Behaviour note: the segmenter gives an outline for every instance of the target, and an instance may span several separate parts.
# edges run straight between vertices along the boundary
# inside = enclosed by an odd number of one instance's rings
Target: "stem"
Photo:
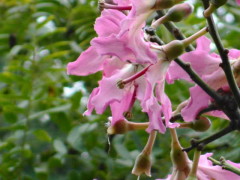
[[[173,22],[165,22],[164,25],[168,30],[168,31],[172,33],[175,38],[179,40],[182,40],[186,38],[184,35]],[[187,52],[192,51],[195,49],[191,44],[189,45],[185,48]],[[158,10],[160,11],[157,11],[158,16],[160,16],[161,17],[165,15],[164,11]]]
[[[203,13],[204,17],[206,18],[210,16],[213,12],[214,10],[215,12],[216,8],[211,2],[209,6]]]
[[[222,156],[220,160],[221,161],[218,161],[215,159],[211,157],[208,157],[209,160],[213,162],[214,165],[218,165],[222,167],[222,168],[232,172],[238,175],[240,175],[240,169],[235,167],[235,166],[232,165],[226,162],[226,161]]]
[[[151,24],[151,27],[155,29],[158,29],[156,28],[167,21],[167,15],[166,17],[165,15],[161,17]]]
[[[202,36],[208,32],[208,28],[205,27],[199,31],[198,32],[194,34],[189,37],[187,37],[187,38],[182,40],[184,44],[186,47],[190,44],[195,40]]]
[[[149,124],[149,122],[144,123],[140,123],[130,122],[128,120],[128,130],[144,130],[148,128]]]
[[[196,177],[196,174],[198,166],[199,160],[201,153],[201,151],[197,150],[195,150],[193,162],[191,170],[189,174],[189,177]]]
[[[218,94],[205,83],[197,74],[191,67],[190,64],[186,63],[182,61],[178,58],[177,57],[174,61],[187,72],[192,80],[198,85],[211,97],[218,103],[222,102],[221,101],[221,96]]]
[[[219,53],[222,60],[222,62],[221,66],[226,76],[227,80],[236,102],[238,105],[239,108],[240,106],[240,94],[239,89],[236,83],[233,73],[231,69],[231,66],[229,62],[228,54],[228,50],[224,49],[218,32],[213,19],[211,15],[210,16],[206,18],[208,23],[209,28],[209,32],[217,48]],[[203,2],[204,8],[207,9],[209,5],[209,1],[207,0],[202,0]]]
[[[187,148],[185,148],[182,150],[188,152],[195,148],[197,148],[201,149],[206,145],[211,142],[229,133],[230,132],[232,132],[237,127],[234,127],[230,124],[229,126],[210,136],[201,140],[197,141],[198,140],[193,140],[191,143],[191,147]]]
[[[143,154],[150,155],[152,151],[153,146],[156,138],[157,132],[158,131],[151,131],[151,133],[149,135],[148,141],[144,148],[142,152]]]

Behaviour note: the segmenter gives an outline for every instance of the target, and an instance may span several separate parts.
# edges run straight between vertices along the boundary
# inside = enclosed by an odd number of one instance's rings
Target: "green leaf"
[[[58,153],[62,154],[66,154],[67,153],[67,149],[63,142],[61,140],[57,139],[58,140],[54,140],[53,144],[54,148]]]
[[[40,129],[39,130],[35,130],[33,133],[38,140],[45,142],[51,142],[52,140],[51,136],[49,135],[47,131]]]

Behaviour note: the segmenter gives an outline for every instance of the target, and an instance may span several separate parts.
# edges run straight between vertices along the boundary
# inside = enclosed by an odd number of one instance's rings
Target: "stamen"
[[[123,80],[118,81],[117,84],[120,89],[124,88],[124,85],[133,81],[140,77],[146,73],[150,66],[152,66],[152,64],[151,64],[145,68],[132,76]]]
[[[133,117],[133,116],[132,112],[128,111],[125,111],[127,112],[123,112],[125,113],[123,114],[126,119],[132,119]]]
[[[123,89],[127,83],[129,83],[135,80],[140,77],[146,73],[150,66],[152,66],[152,64],[150,64],[150,65],[140,71],[132,76],[127,78],[126,79],[117,81],[117,86],[119,89]]]

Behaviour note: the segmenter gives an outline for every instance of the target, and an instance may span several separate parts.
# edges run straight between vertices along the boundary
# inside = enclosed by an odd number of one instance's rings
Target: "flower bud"
[[[211,121],[207,118],[206,117],[200,116],[200,118],[192,122],[190,128],[194,129],[196,131],[203,132],[209,129],[211,125]]]
[[[118,121],[113,125],[110,125],[107,130],[107,132],[109,135],[118,134],[123,134],[127,132],[128,130],[128,124],[126,120],[122,119]]]
[[[191,36],[183,40],[174,40],[167,44],[162,46],[160,49],[165,55],[167,60],[171,60],[176,58],[181,55],[184,51],[186,47],[198,38],[207,33],[207,28],[204,28],[199,31]]]
[[[184,53],[185,49],[184,43],[180,40],[174,40],[169,43],[163,46],[162,48],[165,54],[167,59],[170,60],[177,58],[179,56]]]
[[[209,7],[205,10],[203,14],[205,18],[206,17],[209,17],[213,11],[214,11],[218,8],[223,5],[228,1],[226,0],[210,0],[210,2]]]
[[[140,176],[140,175],[145,173],[147,176],[151,176],[151,159],[149,154],[143,152],[139,154],[136,159],[132,172],[132,174],[134,174],[138,176]]]
[[[187,3],[184,3],[176,5],[169,9],[165,16],[166,16],[168,21],[178,22],[182,20],[191,14],[193,10],[193,6]]]
[[[184,0],[156,0],[154,7],[154,9],[159,10],[165,9],[169,8],[178,3]]]

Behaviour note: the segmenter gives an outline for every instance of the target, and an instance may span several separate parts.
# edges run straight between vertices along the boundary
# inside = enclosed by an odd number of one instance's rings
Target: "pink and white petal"
[[[120,39],[116,37],[116,36],[112,34],[111,36],[107,37],[98,38],[91,41],[91,45],[95,47],[96,47],[98,54],[103,55],[108,55],[117,56],[120,60],[125,61],[129,60],[133,62],[135,61],[135,57],[132,51],[132,50],[127,47],[125,41],[124,43],[124,38]]]
[[[197,51],[206,51],[204,52],[208,53],[210,52],[210,48],[211,40],[209,39],[205,36],[202,36],[196,40],[196,45],[197,43],[196,50]]]
[[[89,97],[88,104],[87,105],[87,109],[83,114],[83,115],[90,116],[95,106],[92,104],[92,98],[97,95],[99,91],[99,86],[98,88],[94,88]]]
[[[156,98],[152,97],[153,98],[148,99],[146,103],[146,107],[145,109],[149,117],[149,125],[146,131],[150,133],[151,131],[156,130],[160,132],[161,133],[165,133],[166,129],[165,125],[164,125],[161,117],[162,113],[162,109],[158,102],[157,102]]]
[[[234,49],[230,49],[228,55],[230,59],[236,59],[240,58],[240,50]]]
[[[125,119],[124,114],[126,112],[132,107],[129,106],[132,106],[132,101],[134,98],[134,87],[132,86],[127,90],[123,96],[123,97],[120,102],[117,101],[110,104],[110,106],[112,114],[112,118],[111,125],[113,125],[118,121],[124,119]]]
[[[170,120],[172,116],[172,105],[170,100],[166,94],[165,95],[164,88],[164,82],[159,82],[156,87],[156,95],[159,102],[161,103],[162,107],[162,111],[165,118],[165,123],[166,127],[173,128],[179,127],[181,125],[178,123],[171,123]]]
[[[192,121],[196,119],[196,117],[201,110],[205,108],[210,104],[211,99],[199,86],[195,86],[191,88],[190,89],[190,94],[191,96],[187,105],[187,106],[182,109],[181,114],[183,117],[184,121],[188,122]]]
[[[117,82],[130,76],[133,74],[134,66],[130,64],[127,64],[123,69],[116,71],[116,72],[113,76],[109,77],[103,77],[103,78],[99,83],[99,89],[98,94],[95,95],[91,100],[91,102],[95,109],[98,114],[102,114],[108,105],[113,102],[116,101],[120,102],[126,92],[126,89],[119,89],[117,86]]]
[[[214,72],[218,69],[219,69],[219,65],[221,62],[222,61],[218,58],[216,58],[208,54],[204,51],[193,51],[183,54],[180,58],[184,61],[190,63],[191,66],[200,77],[210,74]],[[173,83],[175,81],[173,80],[183,79],[187,81],[192,82],[191,78],[190,77],[177,63],[173,61],[170,65],[168,72],[167,78],[167,82],[169,83]]]
[[[120,24],[123,19],[126,18],[126,15],[120,11],[108,9],[104,9],[106,10],[103,10],[100,17],[96,19],[96,21],[94,27],[95,31],[97,32],[98,36],[102,37],[106,37],[111,35],[112,34],[118,34],[120,30]]]
[[[68,63],[67,68],[67,73],[70,75],[84,76],[95,73],[102,70],[104,61],[107,57],[108,56],[100,56],[97,52],[95,47],[91,46],[85,51],[81,53],[81,54],[76,61]]]
[[[117,37],[120,39],[124,39],[126,46],[130,49],[131,49],[135,56],[136,60],[137,63],[141,64],[152,63],[156,63],[157,59],[157,54],[153,51],[152,51],[150,47],[150,43],[145,41],[144,38],[144,33],[142,29],[144,27],[144,23],[145,23],[144,19],[146,19],[147,15],[143,14],[141,14],[138,18],[134,17],[133,18],[129,17],[124,20],[121,25],[121,30]]]
[[[113,75],[115,72],[115,71],[120,69],[124,67],[124,65],[127,65],[125,64],[127,63],[123,62],[116,57],[114,56],[115,57],[108,58],[104,61],[103,68],[103,74],[105,77],[109,77]]]
[[[216,111],[212,111],[208,113],[205,114],[207,115],[217,117],[228,120],[230,119],[225,115],[225,113],[221,111],[215,110]]]

